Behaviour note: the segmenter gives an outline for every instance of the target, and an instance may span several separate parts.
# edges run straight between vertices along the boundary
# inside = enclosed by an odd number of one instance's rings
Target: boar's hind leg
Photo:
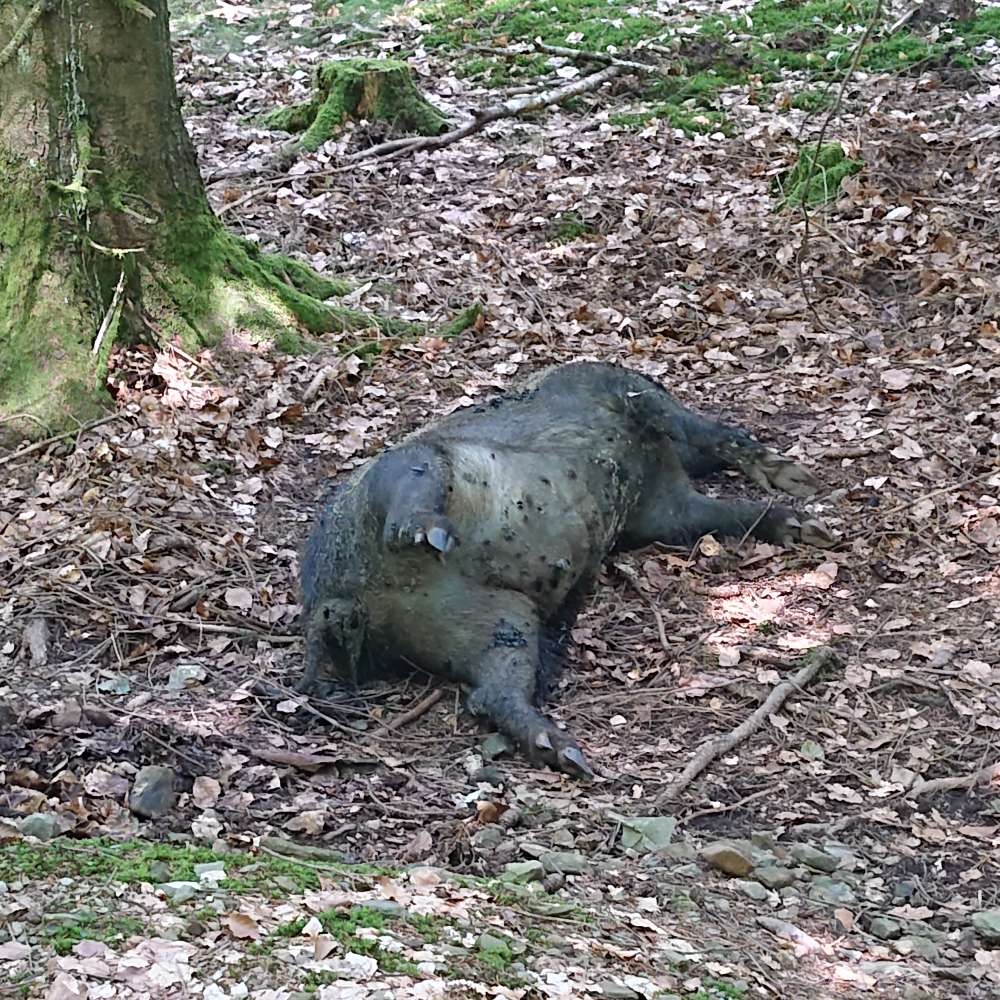
[[[431,446],[415,444],[398,448],[385,454],[372,470],[372,497],[384,518],[382,536],[386,547],[395,548],[425,544],[444,554],[454,548],[458,541],[454,528],[444,512],[451,472],[443,454]]]
[[[498,608],[491,637],[477,662],[464,672],[472,687],[467,702],[469,710],[493,721],[501,731],[510,736],[533,762],[543,763],[577,777],[590,778],[593,773],[576,742],[542,715],[534,705],[539,665],[539,626],[533,611],[528,611],[521,596],[500,592],[489,596],[492,607]],[[514,613],[505,614],[499,610],[507,607],[518,608]]]
[[[694,490],[677,454],[671,448],[663,450],[661,466],[654,482],[648,483],[644,498],[630,516],[623,538],[629,547],[637,547],[657,541],[667,544],[688,545],[704,534],[713,533],[740,538],[747,533],[758,540],[785,545],[799,541],[823,547],[830,545],[833,540],[826,528],[818,521],[801,522],[794,512],[785,507],[753,501],[708,498]]]
[[[688,410],[683,416],[677,419],[677,450],[682,463],[689,476],[698,477],[728,468],[740,471],[752,481],[765,488],[779,490],[794,496],[808,496],[817,492],[818,485],[812,475],[806,468],[763,445],[741,429],[707,419]]]

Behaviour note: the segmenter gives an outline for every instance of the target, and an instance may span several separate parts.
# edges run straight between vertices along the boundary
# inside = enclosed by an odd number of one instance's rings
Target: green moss
[[[482,303],[476,303],[459,313],[448,323],[440,329],[439,336],[447,339],[452,338],[475,326],[483,312]]]
[[[125,883],[155,882],[150,867],[156,863],[168,865],[170,881],[199,881],[194,866],[216,862],[223,862],[227,877],[219,883],[220,887],[236,892],[253,891],[279,896],[318,888],[319,882],[314,869],[268,855],[258,857],[242,852],[217,853],[205,847],[140,841],[114,842],[103,840],[76,841],[71,848],[57,840],[48,844],[28,845],[22,842],[0,847],[0,880],[9,882],[23,880],[41,882],[57,877],[89,877]]]
[[[50,944],[57,955],[67,955],[81,940],[93,940],[115,945],[132,936],[153,933],[137,919],[129,916],[118,916],[78,910],[71,914],[66,914],[61,917],[52,915],[45,917],[41,926],[39,936]]]
[[[777,186],[781,194],[780,209],[802,205],[814,206],[837,197],[844,178],[858,172],[863,166],[862,162],[848,158],[839,143],[824,144],[817,152],[815,146],[804,146],[793,169],[777,180]]]
[[[715,111],[696,111],[683,109],[671,104],[658,104],[639,112],[612,114],[609,118],[610,123],[627,128],[641,128],[653,121],[666,121],[671,127],[680,129],[689,135],[700,134],[708,134],[718,131],[729,135],[731,128],[723,114]]]
[[[564,212],[553,222],[551,235],[554,242],[562,244],[572,242],[584,236],[591,235],[594,231],[582,218],[577,212]]]
[[[409,66],[402,61],[361,58],[349,58],[324,63],[317,67],[314,84],[314,96],[311,102],[271,112],[262,119],[267,126],[303,133],[298,145],[311,152],[336,133],[348,119],[383,120],[401,131],[425,135],[437,135],[449,129],[448,119],[422,96],[415,86]]]
[[[832,106],[835,95],[828,89],[820,87],[805,87],[790,95],[787,102],[789,107],[812,113],[820,111]]]

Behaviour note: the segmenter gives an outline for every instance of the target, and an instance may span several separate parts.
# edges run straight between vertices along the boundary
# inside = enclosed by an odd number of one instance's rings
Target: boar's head
[[[358,682],[358,670],[367,630],[367,616],[362,605],[356,598],[335,596],[320,601],[310,609],[306,623],[306,670],[304,680],[308,680],[316,687],[326,687],[330,681],[339,680],[354,684]]]

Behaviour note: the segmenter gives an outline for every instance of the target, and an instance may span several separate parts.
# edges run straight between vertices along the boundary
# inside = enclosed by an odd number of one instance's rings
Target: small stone
[[[536,860],[521,862],[512,862],[505,865],[504,873],[502,877],[503,881],[513,884],[525,884],[536,881],[540,881],[544,876],[545,872],[542,863]]]
[[[547,874],[557,873],[573,875],[587,874],[591,869],[590,862],[582,855],[575,852],[558,851],[544,853],[538,858]]]
[[[979,936],[988,942],[995,942],[1000,941],[1000,910],[988,910],[975,913],[972,918],[972,925]]]
[[[576,839],[570,830],[566,829],[560,829],[552,832],[550,839],[552,846],[556,848],[570,849],[576,846]]]
[[[756,901],[764,901],[768,899],[769,895],[769,890],[763,885],[757,881],[739,879],[732,883],[735,888],[746,897]]]
[[[915,955],[929,961],[935,961],[939,955],[939,949],[937,944],[929,939],[916,936],[904,936],[893,943],[893,947],[899,954],[904,956]]]
[[[701,870],[697,864],[693,863],[676,866],[671,871],[671,876],[681,877],[698,878],[701,874]]]
[[[149,866],[149,872],[150,878],[153,882],[158,883],[169,882],[172,874],[170,865],[166,862],[161,860],[157,860],[152,862]]]
[[[174,774],[170,768],[157,765],[149,765],[140,769],[136,776],[129,798],[129,807],[136,815],[146,818],[156,818],[166,814],[173,808],[175,797],[173,788],[174,782]]]
[[[814,880],[809,889],[809,899],[832,905],[852,905],[856,903],[857,899],[853,889],[843,882],[827,877],[821,877]]]
[[[924,987],[917,984],[911,983],[903,986],[901,992],[901,1000],[934,1000],[933,994]]]
[[[893,902],[904,902],[909,900],[913,895],[916,890],[916,884],[910,881],[903,880],[897,883],[893,888]]]
[[[799,844],[792,847],[791,852],[792,857],[801,864],[814,869],[828,874],[834,872],[839,866],[839,860],[832,855],[809,845]]]
[[[717,841],[706,846],[701,853],[703,858],[714,867],[729,875],[736,876],[743,876],[749,873],[753,867],[753,863],[749,854],[729,841]]]
[[[652,857],[667,860],[677,860],[686,861],[694,859],[697,853],[693,845],[686,841],[677,841],[661,848],[656,851]]]
[[[483,932],[478,939],[478,948],[481,953],[491,954],[510,955],[512,952],[509,941],[502,937],[487,932]]]
[[[472,782],[477,783],[484,783],[493,786],[500,786],[504,784],[504,777],[502,772],[498,767],[491,765],[486,765],[476,770],[471,777]]]
[[[902,927],[899,922],[888,917],[878,916],[871,919],[869,926],[869,932],[876,937],[885,940],[892,940],[899,937],[902,932]]]
[[[555,872],[545,876],[541,883],[542,887],[546,892],[551,893],[557,892],[565,886],[565,876],[559,872]]]
[[[173,881],[162,883],[159,887],[171,902],[177,904],[185,902],[197,896],[201,890],[200,884],[188,881]]]
[[[511,746],[508,740],[500,733],[494,733],[487,736],[482,742],[480,746],[480,751],[483,757],[487,760],[492,760],[495,758],[511,751]]]
[[[768,888],[773,889],[780,889],[792,885],[795,880],[795,874],[789,869],[781,866],[773,865],[760,868],[753,870],[753,875],[756,880]]]
[[[481,828],[472,835],[471,842],[475,848],[488,850],[497,847],[504,838],[504,831],[499,825],[491,824]]]
[[[405,907],[397,901],[389,899],[374,899],[365,901],[363,910],[371,910],[392,917],[402,916],[405,912]]]
[[[42,841],[49,841],[58,835],[58,824],[56,816],[48,813],[34,813],[24,818],[20,825],[20,831],[23,836],[30,836]]]
[[[596,988],[599,996],[613,1000],[633,1000],[640,997],[639,994],[626,985],[608,980],[596,984]]]

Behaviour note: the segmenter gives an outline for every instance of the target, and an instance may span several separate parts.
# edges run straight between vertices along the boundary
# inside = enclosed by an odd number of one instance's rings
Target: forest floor
[[[539,115],[499,123],[443,150],[341,166],[340,158],[386,136],[384,127],[358,123],[280,175],[267,166],[282,135],[259,128],[251,117],[307,93],[310,65],[334,52],[405,54],[427,96],[456,119],[524,87],[573,79],[576,63],[519,49],[508,77],[495,48],[518,43],[512,15],[532,7],[503,1],[441,21],[416,4],[380,13],[352,4],[320,14],[308,4],[176,4],[175,55],[186,114],[215,206],[237,232],[358,283],[351,303],[431,330],[411,340],[344,334],[317,353],[289,356],[241,331],[195,358],[174,347],[120,354],[112,374],[120,407],[107,422],[3,464],[0,511],[0,994],[49,997],[360,998],[393,997],[988,998],[1000,993],[1000,777],[983,773],[1000,755],[1000,46],[980,37],[974,66],[930,49],[905,73],[860,64],[838,106],[794,68],[770,82],[738,74],[694,103],[684,95],[647,100],[633,78]],[[599,776],[587,786],[505,754],[461,707],[460,691],[424,677],[379,686],[310,712],[291,691],[304,655],[297,629],[296,557],[325,484],[430,418],[485,399],[540,366],[584,358],[620,362],[660,378],[684,403],[742,426],[810,467],[824,490],[800,506],[839,534],[833,551],[703,541],[689,552],[658,548],[612,557],[573,631],[567,666],[548,711],[576,735]],[[660,797],[706,740],[732,731],[815,645],[831,645],[841,658],[667,804]],[[831,200],[810,210],[777,211],[776,183],[820,135],[863,164]],[[711,15],[743,16],[750,3],[658,4],[650,37],[677,38],[696,62],[708,44],[689,37]],[[138,767],[171,767],[180,796],[163,818],[142,821],[126,803]],[[594,25],[633,28],[634,10],[582,3],[579,33],[561,31],[557,4],[546,21],[562,44],[597,45]],[[905,37],[942,45],[955,21],[924,3]],[[432,332],[477,301],[484,318],[455,339]],[[277,704],[253,693],[259,680],[290,689]],[[837,4],[805,4],[817,24]],[[752,488],[720,477],[728,494]]]

